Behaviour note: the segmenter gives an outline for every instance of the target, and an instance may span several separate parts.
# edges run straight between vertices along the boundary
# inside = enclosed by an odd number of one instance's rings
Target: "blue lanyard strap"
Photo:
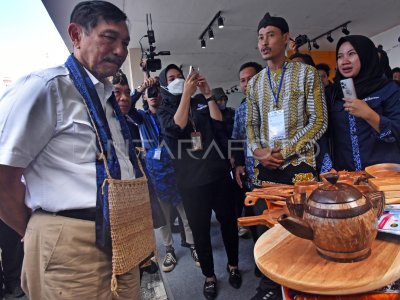
[[[156,122],[151,112],[150,113],[150,117],[152,121],[154,129],[156,130],[158,141],[157,140],[158,145],[160,144],[160,140],[161,140],[160,136],[160,132]]]
[[[285,70],[285,61],[282,66],[282,73],[280,78],[280,82],[278,88],[276,96],[273,90],[271,78],[270,69],[268,66],[267,72],[269,81],[270,88],[274,98],[275,102],[275,107],[277,107],[278,106],[279,96],[283,81]]]

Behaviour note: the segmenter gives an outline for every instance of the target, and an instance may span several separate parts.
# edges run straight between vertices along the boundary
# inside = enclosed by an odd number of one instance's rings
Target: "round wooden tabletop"
[[[351,263],[340,263],[332,262],[322,258],[317,254],[315,246],[311,241],[299,238],[290,233],[278,224],[263,234],[258,240],[254,249],[255,261],[260,270],[272,280],[284,286],[297,290],[309,293],[327,295],[347,295],[361,293],[378,289],[395,281],[400,278],[400,236],[379,233],[378,238],[373,242],[371,256],[362,261]]]

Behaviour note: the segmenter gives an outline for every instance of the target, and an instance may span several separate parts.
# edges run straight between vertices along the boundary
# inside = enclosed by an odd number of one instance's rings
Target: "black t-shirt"
[[[157,112],[161,125],[166,144],[171,152],[177,173],[178,183],[182,188],[187,188],[204,185],[218,180],[227,176],[230,170],[230,166],[227,157],[227,152],[228,138],[224,122],[213,120],[210,116],[209,108],[206,101],[202,95],[196,95],[191,101],[191,116],[185,128],[183,129],[176,125],[173,118],[179,105],[181,96],[171,96],[166,99],[163,99],[163,103]],[[197,151],[191,151],[191,134],[194,130],[193,121],[197,132],[201,132],[203,150]]]

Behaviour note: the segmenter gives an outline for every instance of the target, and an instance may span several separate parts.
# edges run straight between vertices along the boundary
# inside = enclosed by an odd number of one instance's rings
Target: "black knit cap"
[[[260,22],[259,21],[257,32],[262,28],[264,28],[268,26],[273,26],[278,28],[281,29],[282,33],[286,33],[289,32],[289,28],[288,24],[284,18],[280,17],[271,17],[271,15],[267,12]]]

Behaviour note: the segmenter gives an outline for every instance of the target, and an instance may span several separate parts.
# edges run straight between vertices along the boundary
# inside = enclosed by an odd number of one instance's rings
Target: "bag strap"
[[[110,174],[107,162],[105,153],[102,145],[100,141],[100,137],[96,126],[94,121],[89,111],[89,109],[86,103],[86,101],[83,101],[86,109],[87,109],[90,120],[93,127],[95,131],[99,146],[100,146],[101,153],[100,154],[99,159],[102,159],[104,164],[107,176],[107,179],[113,179],[111,175]],[[141,161],[138,158],[138,165],[144,177],[146,177]]]

